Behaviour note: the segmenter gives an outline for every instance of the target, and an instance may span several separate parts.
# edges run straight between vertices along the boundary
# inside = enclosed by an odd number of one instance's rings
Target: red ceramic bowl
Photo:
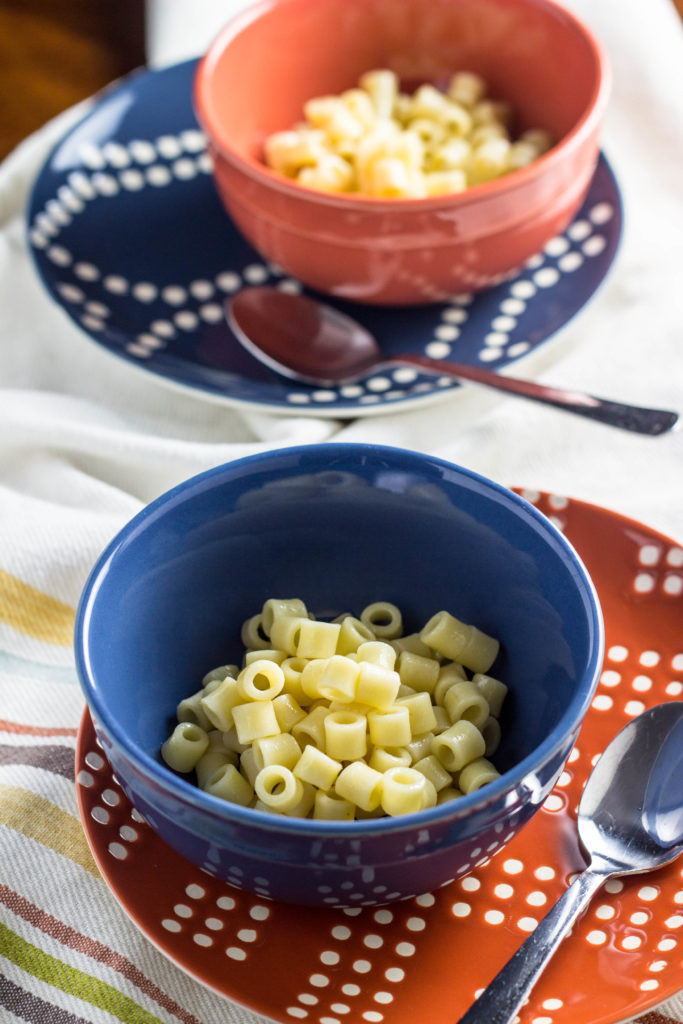
[[[443,300],[455,293],[482,289],[501,281],[567,225],[589,187],[598,155],[599,132],[610,88],[605,52],[586,28],[553,0],[268,0],[246,10],[221,31],[197,68],[194,99],[198,117],[208,139],[218,191],[235,224],[261,255],[311,287],[344,299],[377,304],[416,304]],[[544,127],[559,141],[548,153],[526,168],[452,196],[418,199],[380,199],[350,195],[332,195],[307,189],[264,166],[261,155],[265,137],[301,121],[304,102],[315,96],[340,92],[355,85],[363,72],[378,67],[392,68],[403,82],[441,81],[456,70],[469,69],[484,75],[491,93],[512,103],[521,128]]]

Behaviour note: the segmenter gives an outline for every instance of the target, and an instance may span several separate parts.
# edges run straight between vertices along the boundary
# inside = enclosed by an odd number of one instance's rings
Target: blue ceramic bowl
[[[74,642],[79,676],[101,743],[127,796],[161,838],[196,865],[227,882],[278,900],[326,906],[384,903],[437,888],[485,861],[518,832],[548,795],[569,754],[593,694],[602,662],[604,627],[595,590],[576,552],[554,526],[516,494],[471,472],[435,458],[395,448],[360,444],[325,444],[284,449],[231,462],[186,481],[148,506],[120,532],[93,568],[78,609]],[[501,639],[501,653],[491,671],[510,685],[502,719],[503,739],[494,759],[503,777],[463,799],[404,817],[332,823],[275,816],[225,803],[166,768],[158,753],[174,722],[177,702],[195,690],[207,669],[241,658],[240,625],[268,596],[301,597],[320,616],[361,608],[378,598],[394,602],[403,610],[407,629],[416,629],[442,607]]]

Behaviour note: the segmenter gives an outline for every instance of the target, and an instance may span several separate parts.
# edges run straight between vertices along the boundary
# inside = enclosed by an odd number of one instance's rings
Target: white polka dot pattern
[[[150,72],[140,80],[140,88],[120,86],[149,119],[149,138],[140,130],[133,139],[118,133],[103,139],[100,128],[87,137],[88,120],[63,141],[70,154],[63,171],[45,167],[30,212],[29,238],[48,285],[76,322],[103,345],[167,379],[188,383],[223,399],[269,405],[298,414],[333,415],[348,408],[358,415],[378,414],[400,403],[436,401],[461,386],[452,378],[395,366],[356,385],[321,389],[297,387],[245,369],[224,374],[217,341],[213,341],[208,328],[222,324],[224,298],[244,286],[267,283],[296,292],[302,285],[286,276],[278,265],[261,260],[236,236],[225,240],[225,256],[213,222],[191,227],[202,237],[194,242],[215,253],[211,273],[187,271],[172,279],[174,259],[160,257],[164,247],[181,252],[184,244],[173,227],[173,215],[185,202],[201,211],[202,188],[215,195],[209,181],[213,169],[202,132],[173,109],[162,111],[156,103],[153,118],[141,98],[164,76],[181,79],[191,88],[191,68]],[[566,231],[554,238],[516,274],[507,274],[483,294],[434,295],[435,306],[405,311],[414,321],[406,348],[441,361],[451,359],[502,367],[540,345],[557,327],[557,309],[565,320],[586,302],[610,265],[620,230],[621,210],[617,186],[603,161],[579,218]],[[131,240],[109,244],[109,224],[116,232],[119,206],[132,203],[168,203],[168,231],[164,240],[153,233],[154,267],[153,280],[136,278],[126,257]],[[405,317],[387,330],[387,342],[406,338]],[[113,305],[111,315],[84,308],[88,299]],[[135,230],[144,246],[146,217],[134,214]],[[89,223],[94,211],[105,226],[85,233],[78,225]],[[552,294],[555,312],[549,319],[545,305]],[[180,362],[172,374],[167,369],[169,359]],[[143,306],[155,307],[145,323]]]
[[[161,898],[150,901],[147,924],[166,950],[193,974],[215,964],[209,983],[226,985],[227,993],[253,1002],[275,1020],[317,1023],[350,1020],[412,1024],[401,1007],[423,988],[426,964],[436,1002],[446,993],[426,1024],[445,1024],[458,1017],[453,999],[462,998],[462,1013],[491,974],[470,949],[483,947],[501,964],[537,924],[583,865],[572,823],[583,782],[610,736],[640,709],[663,698],[663,690],[683,679],[683,648],[667,634],[652,630],[640,637],[615,631],[613,607],[606,601],[606,662],[586,725],[542,810],[501,854],[488,861],[488,850],[472,847],[472,872],[435,892],[386,906],[295,910],[241,890],[243,872],[234,868],[232,891],[176,857],[174,870],[166,871]],[[638,993],[637,1011],[671,992],[683,949],[683,870],[674,864],[647,877],[608,880],[569,937],[575,971],[568,990],[561,972],[548,971],[519,1017],[522,1024],[592,1024],[590,994],[577,1010],[577,997],[604,956],[608,974],[595,976],[602,997],[623,975]],[[125,906],[132,915],[140,912],[138,875],[147,870],[146,851],[159,842],[124,798],[90,732],[84,733],[77,765],[82,815],[91,844],[97,844],[111,884],[124,862],[135,868],[134,903]],[[585,509],[590,523],[597,512],[561,497],[526,492],[546,513],[561,514],[570,540]],[[264,1007],[246,986],[253,975],[261,986],[264,955],[270,966],[282,957],[287,967],[277,978],[284,1000]],[[620,564],[624,590],[628,595],[642,550],[632,528],[624,529],[632,559]],[[465,987],[453,984],[453,958],[467,964]],[[297,929],[297,956],[292,958],[292,928]],[[666,607],[669,597],[648,598]]]

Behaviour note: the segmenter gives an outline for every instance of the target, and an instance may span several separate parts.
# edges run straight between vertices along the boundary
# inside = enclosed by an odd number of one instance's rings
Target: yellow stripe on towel
[[[20,632],[46,643],[71,647],[73,640],[73,632],[75,611],[72,607],[22,581],[0,568],[0,623],[5,623]]]
[[[5,826],[34,840],[75,862],[96,877],[101,877],[91,853],[80,821],[45,798],[22,788],[6,784],[0,784],[0,826]]]

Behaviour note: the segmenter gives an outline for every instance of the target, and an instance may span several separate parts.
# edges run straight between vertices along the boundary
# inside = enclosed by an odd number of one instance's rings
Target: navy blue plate
[[[244,241],[221,206],[213,185],[210,160],[192,108],[191,87],[197,61],[192,60],[162,70],[140,71],[105,91],[82,120],[59,141],[37,177],[28,211],[28,233],[34,260],[49,294],[91,338],[111,352],[166,381],[222,401],[278,413],[347,417],[411,408],[453,391],[458,382],[405,367],[370,377],[358,385],[324,389],[292,384],[263,366],[241,348],[224,321],[223,303],[229,295],[247,285],[269,283],[293,289],[302,287],[263,259]],[[592,297],[613,262],[622,228],[622,206],[618,186],[606,159],[601,155],[587,199],[573,223],[508,282],[477,295],[457,295],[449,303],[407,308],[368,307],[327,299],[365,324],[376,336],[385,354],[412,352],[500,369],[533,350],[554,334]]]

